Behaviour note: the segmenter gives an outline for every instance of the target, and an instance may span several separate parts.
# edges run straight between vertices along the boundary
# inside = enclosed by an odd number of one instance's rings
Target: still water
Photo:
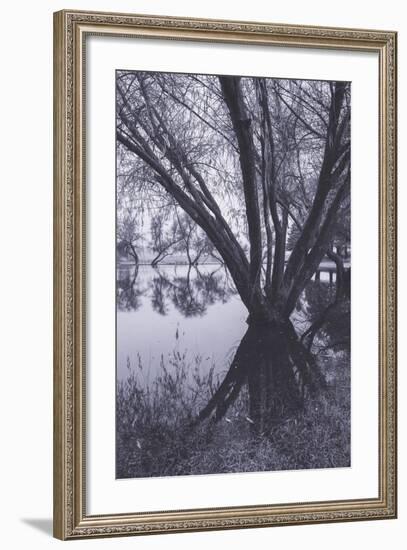
[[[193,366],[199,360],[199,372],[204,375],[213,367],[215,374],[220,375],[227,371],[235,351],[247,329],[246,320],[248,313],[235,290],[229,274],[222,266],[205,264],[194,268],[183,265],[162,265],[157,268],[145,265],[122,265],[117,266],[117,381],[127,378],[130,370],[138,369],[138,376],[147,385],[155,379],[162,363],[168,368],[175,353],[184,358],[186,364]],[[321,263],[317,282],[314,275],[307,292],[300,300],[300,308],[295,311],[292,317],[293,324],[302,332],[311,314],[316,315],[324,305],[323,298],[332,300],[326,292],[333,292],[333,286],[336,276],[330,263]]]
[[[117,377],[119,381],[127,377],[129,373],[128,368],[135,369],[142,366],[142,375],[147,383],[155,379],[162,360],[166,365],[174,351],[186,355],[186,360],[193,363],[194,359],[199,356],[203,373],[213,365],[217,374],[226,370],[233,354],[247,328],[247,310],[234,290],[230,277],[222,266],[216,265],[200,265],[197,269],[182,265],[163,265],[156,269],[149,266],[139,266],[137,273],[134,266],[119,265],[117,275]]]

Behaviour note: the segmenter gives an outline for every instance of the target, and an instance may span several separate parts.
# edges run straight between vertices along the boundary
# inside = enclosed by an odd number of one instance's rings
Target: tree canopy
[[[198,226],[228,269],[241,298],[254,320],[265,321],[289,317],[299,297],[324,256],[344,230],[340,220],[349,220],[350,160],[350,84],[343,82],[312,81],[230,76],[195,75],[118,71],[117,76],[117,122],[119,213],[137,203],[139,210],[148,211],[150,219],[183,219],[180,228],[187,226],[186,217]]]

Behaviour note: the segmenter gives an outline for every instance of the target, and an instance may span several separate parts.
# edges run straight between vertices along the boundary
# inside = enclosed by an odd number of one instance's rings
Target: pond
[[[119,381],[129,376],[128,367],[132,369],[142,366],[142,375],[147,383],[155,378],[163,359],[164,363],[175,351],[186,355],[186,360],[193,363],[196,357],[200,357],[200,368],[207,371],[213,366],[218,374],[226,370],[233,354],[247,328],[247,310],[236,293],[229,275],[222,266],[205,264],[196,268],[183,265],[163,265],[156,268],[140,264],[137,274],[134,266],[119,265],[117,275],[117,376]]]
[[[194,267],[183,265],[160,265],[157,269],[147,265],[136,266],[127,264],[118,264],[117,273],[117,381],[125,380],[131,371],[137,370],[139,379],[148,385],[155,379],[163,364],[169,366],[174,353],[181,354],[186,364],[193,365],[199,363],[199,371],[204,376],[212,367],[216,375],[225,373],[241,340],[247,329],[247,311],[236,292],[229,274],[223,266],[216,264],[205,264]],[[317,279],[310,282],[291,318],[300,334],[312,318],[324,307],[335,289],[336,274],[330,277],[333,267],[326,262],[321,264]]]

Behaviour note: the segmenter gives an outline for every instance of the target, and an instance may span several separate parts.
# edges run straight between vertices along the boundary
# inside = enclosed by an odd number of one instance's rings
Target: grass
[[[328,381],[328,388],[318,397],[306,402],[303,410],[296,417],[290,418],[262,437],[255,434],[247,415],[249,399],[247,389],[243,389],[237,400],[218,424],[207,422],[191,428],[191,421],[214,393],[219,382],[215,375],[213,366],[202,376],[202,357],[195,356],[192,366],[186,354],[175,351],[166,361],[162,357],[159,375],[148,385],[143,380],[143,368],[141,361],[133,370],[128,360],[128,378],[118,383],[116,415],[116,478],[209,474],[233,472],[244,472],[343,467],[350,466],[350,377],[349,360],[345,352],[334,353],[318,358]]]

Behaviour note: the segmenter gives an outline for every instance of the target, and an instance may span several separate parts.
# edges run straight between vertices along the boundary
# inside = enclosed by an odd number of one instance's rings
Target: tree
[[[313,391],[324,384],[315,361],[295,329],[289,317],[327,251],[331,250],[337,220],[349,203],[350,167],[350,88],[346,82],[297,81],[231,76],[202,76],[119,71],[117,79],[117,137],[123,157],[137,167],[143,167],[152,189],[174,203],[203,231],[226,266],[242,301],[248,310],[248,328],[223,383],[199,416],[199,421],[212,415],[220,419],[246,382],[249,386],[251,415],[258,429],[296,410],[303,399],[306,389]],[[298,228],[289,258],[286,262],[287,233],[294,225]]]
[[[154,268],[167,257],[173,253],[177,244],[181,238],[177,232],[177,224],[175,220],[168,227],[164,215],[161,213],[156,213],[151,220],[151,245],[152,251],[157,255],[151,260],[151,264]]]
[[[119,256],[129,257],[134,261],[137,270],[139,263],[139,256],[137,250],[142,237],[140,232],[137,229],[137,222],[134,216],[128,214],[117,222],[117,251]]]
[[[214,255],[213,246],[207,236],[202,230],[192,219],[189,215],[184,212],[180,213],[176,210],[177,227],[176,232],[178,239],[174,250],[186,254],[189,267],[198,265],[201,259],[203,260],[205,257]]]
[[[189,266],[194,266],[198,265],[200,261],[210,256],[219,261],[214,250],[214,246],[198,225],[183,211],[179,212],[175,206],[168,214],[159,212],[151,217],[151,249],[156,255],[151,262],[151,266],[155,267],[167,257],[176,254],[185,255]],[[172,216],[172,222],[168,223],[166,218]]]

